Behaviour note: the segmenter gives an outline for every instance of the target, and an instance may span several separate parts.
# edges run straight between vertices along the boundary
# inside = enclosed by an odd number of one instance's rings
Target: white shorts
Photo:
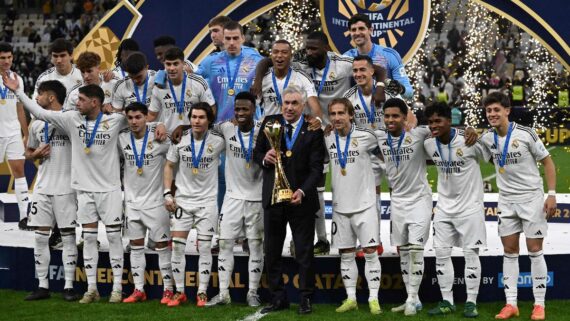
[[[105,226],[122,224],[123,220],[123,209],[122,194],[120,189],[109,192],[91,192],[77,191],[78,207],[78,220],[80,224],[86,224],[98,222],[100,220]]]
[[[396,202],[392,198],[390,208],[391,212],[390,217],[390,238],[392,246],[401,246],[409,244],[420,245],[424,246],[428,239],[429,235],[433,204],[431,195],[426,196],[418,199],[414,202]]]
[[[60,229],[61,228],[75,228],[77,224],[77,199],[75,193],[60,195],[50,195],[35,193],[31,196],[30,210],[28,220],[28,225],[36,227],[53,227],[56,222]]]
[[[542,193],[529,197],[530,201],[522,203],[511,203],[503,202],[499,200],[497,213],[498,217],[498,232],[500,237],[516,234],[522,232],[524,232],[526,238],[545,238],[547,235],[548,225],[543,208],[544,204],[544,197]]]
[[[24,152],[25,154],[23,138],[19,135],[15,135],[8,137],[0,137],[0,163],[3,163],[5,158],[8,160],[16,160],[25,159]]]
[[[460,216],[444,213],[436,209],[433,222],[433,244],[434,248],[457,247],[468,249],[479,248],[486,247],[486,231],[484,211],[483,207],[478,207],[466,212]]]
[[[333,248],[342,249],[355,248],[357,239],[362,246],[363,247],[375,247],[380,244],[379,235],[379,218],[376,206],[370,206],[370,207],[360,212],[347,214],[343,213],[333,212],[331,232],[332,236],[331,240]]]
[[[179,203],[175,212],[170,214],[170,230],[174,232],[183,231],[189,231],[194,227],[196,228],[198,235],[209,235],[213,236],[217,233],[218,213],[218,209],[217,204],[203,207],[195,207],[185,206]]]
[[[223,203],[221,213],[219,216],[219,239],[236,239],[244,235],[245,231],[245,237],[249,239],[262,239],[264,231],[263,226],[263,211],[261,201],[250,201],[232,198],[226,194]]]
[[[126,227],[126,235],[131,240],[144,239],[148,228],[149,232],[149,238],[155,242],[165,242],[170,240],[170,225],[169,214],[163,205],[149,209],[143,209],[139,210],[128,207],[125,208],[125,217],[127,222]]]

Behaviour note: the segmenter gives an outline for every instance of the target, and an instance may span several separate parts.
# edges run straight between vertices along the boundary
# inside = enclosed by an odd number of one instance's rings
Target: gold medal
[[[292,151],[291,150],[287,150],[285,154],[286,154],[287,157],[291,157],[292,155]]]
[[[0,105],[5,105],[6,103],[6,99],[0,99]]]
[[[192,173],[195,174],[193,175],[198,174],[198,169],[197,168],[193,168],[192,171]]]
[[[347,172],[345,168],[341,168],[341,172],[342,176],[346,176]]]
[[[178,118],[180,119],[178,120],[183,120],[183,115],[181,114],[179,114]]]
[[[232,88],[231,88],[227,90],[227,92],[229,96],[233,96],[235,94],[235,90]]]
[[[140,167],[137,169],[137,174],[140,175],[144,174],[143,173],[143,169],[144,168]]]
[[[506,171],[504,167],[500,167],[499,169],[499,173],[502,174],[504,174]]]
[[[90,148],[88,147],[86,147],[85,146],[84,151],[86,154],[90,154]]]
[[[246,169],[250,169],[251,166],[249,162],[247,163],[246,164]]]

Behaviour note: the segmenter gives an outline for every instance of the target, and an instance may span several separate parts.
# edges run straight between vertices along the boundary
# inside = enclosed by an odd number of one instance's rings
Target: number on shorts
[[[32,202],[30,205],[30,214],[34,215],[37,214],[37,206],[36,208],[37,202]]]
[[[183,212],[182,208],[178,207],[175,211],[174,214],[174,218],[177,219],[181,219],[182,217],[182,210]]]

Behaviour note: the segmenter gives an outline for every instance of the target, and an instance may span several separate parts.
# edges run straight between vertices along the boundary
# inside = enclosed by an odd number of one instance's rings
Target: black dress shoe
[[[309,298],[303,298],[299,304],[298,313],[299,314],[303,315],[304,314],[308,314],[312,313],[312,305]]]
[[[281,301],[276,301],[271,303],[263,308],[262,309],[260,313],[263,314],[264,314],[281,310],[284,310],[289,308],[289,302],[282,301],[280,300]]]
[[[72,288],[68,288],[63,290],[62,296],[64,300],[70,302],[79,300],[80,298],[79,294],[77,294]]]
[[[42,288],[41,287],[39,288],[30,294],[25,298],[25,301],[32,301],[46,299],[50,298],[50,294],[48,289]]]

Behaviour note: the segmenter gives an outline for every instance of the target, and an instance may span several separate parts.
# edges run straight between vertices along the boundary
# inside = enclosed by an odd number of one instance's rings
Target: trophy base
[[[275,204],[284,202],[288,202],[291,200],[292,196],[293,193],[291,189],[276,189],[278,190],[274,190],[273,201],[272,203]]]

